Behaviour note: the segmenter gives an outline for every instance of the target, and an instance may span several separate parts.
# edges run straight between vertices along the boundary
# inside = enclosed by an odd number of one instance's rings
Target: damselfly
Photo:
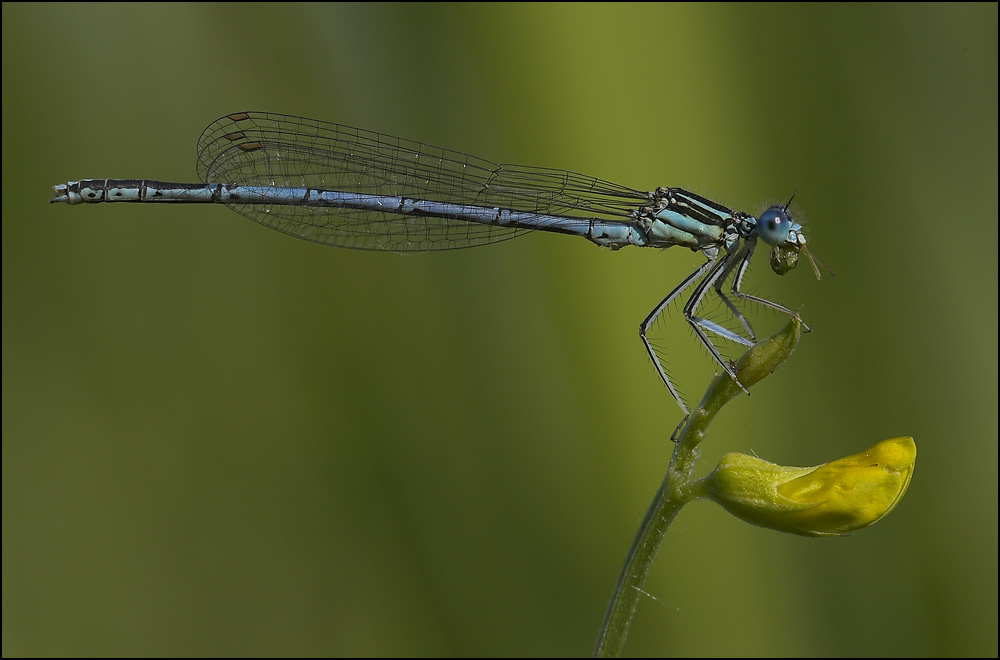
[[[648,193],[569,171],[495,163],[466,154],[361,129],[282,114],[251,112],[227,115],[209,125],[199,138],[197,170],[202,183],[178,183],[133,179],[88,179],[55,186],[54,202],[190,202],[223,203],[258,223],[306,240],[339,247],[406,252],[462,248],[507,240],[535,229],[584,237],[596,244],[615,250],[628,245],[663,248],[679,245],[702,253],[707,260],[672,290],[639,325],[640,339],[663,384],[687,415],[688,410],[646,334],[663,310],[691,287],[691,293],[683,307],[683,316],[720,367],[736,380],[736,372],[711,341],[708,333],[748,347],[757,341],[751,326],[732,300],[754,302],[792,316],[793,310],[740,289],[758,239],[771,246],[770,264],[775,273],[785,274],[795,267],[803,251],[820,277],[799,224],[794,221],[787,204],[774,204],[757,217],[728,208],[680,188],[660,188]],[[712,290],[738,322],[735,331],[698,315],[699,306]],[[730,298],[722,287],[731,276]]]

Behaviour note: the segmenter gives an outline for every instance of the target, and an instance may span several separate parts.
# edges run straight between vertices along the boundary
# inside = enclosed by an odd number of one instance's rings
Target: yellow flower
[[[883,441],[864,451],[817,467],[803,468],[776,465],[752,456],[736,453],[726,454],[712,473],[694,484],[694,496],[712,498],[734,515],[753,524],[786,532],[809,536],[840,535],[875,523],[891,511],[904,494],[911,478],[917,449],[911,437],[901,437]]]

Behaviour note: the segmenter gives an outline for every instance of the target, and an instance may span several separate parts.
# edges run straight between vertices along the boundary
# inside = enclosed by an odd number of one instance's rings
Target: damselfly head
[[[794,221],[788,208],[795,196],[794,192],[787,203],[771,205],[757,220],[756,230],[759,238],[773,247],[770,257],[771,268],[776,274],[785,275],[797,266],[800,252],[805,253],[816,276],[817,280],[821,279],[820,266],[833,276],[832,272],[811,255],[806,246],[806,240],[800,225]]]
[[[757,218],[756,227],[757,236],[763,241],[773,247],[770,256],[770,264],[773,271],[782,276],[795,268],[798,262],[800,250],[804,248],[805,239],[802,235],[800,226],[793,220],[788,208],[788,204],[774,204],[767,209]]]
[[[786,205],[774,204],[759,215],[756,221],[756,232],[758,237],[766,243],[773,246],[785,245],[791,237],[794,243],[794,232],[798,229],[798,225],[793,221]]]

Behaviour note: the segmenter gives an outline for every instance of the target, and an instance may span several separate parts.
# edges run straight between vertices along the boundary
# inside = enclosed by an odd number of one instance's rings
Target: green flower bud
[[[699,497],[710,497],[734,515],[755,525],[807,536],[823,536],[840,535],[875,523],[891,511],[905,492],[913,472],[916,450],[912,437],[900,437],[879,443],[865,451],[819,466],[806,468],[779,466],[746,454],[732,453],[725,455],[712,473],[695,484],[694,494]]]

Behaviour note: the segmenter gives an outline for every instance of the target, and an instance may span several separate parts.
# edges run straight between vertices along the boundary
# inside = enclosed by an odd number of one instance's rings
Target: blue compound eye
[[[762,213],[757,220],[756,228],[758,236],[766,243],[773,246],[779,245],[787,239],[792,223],[786,208],[780,205],[773,205]]]

